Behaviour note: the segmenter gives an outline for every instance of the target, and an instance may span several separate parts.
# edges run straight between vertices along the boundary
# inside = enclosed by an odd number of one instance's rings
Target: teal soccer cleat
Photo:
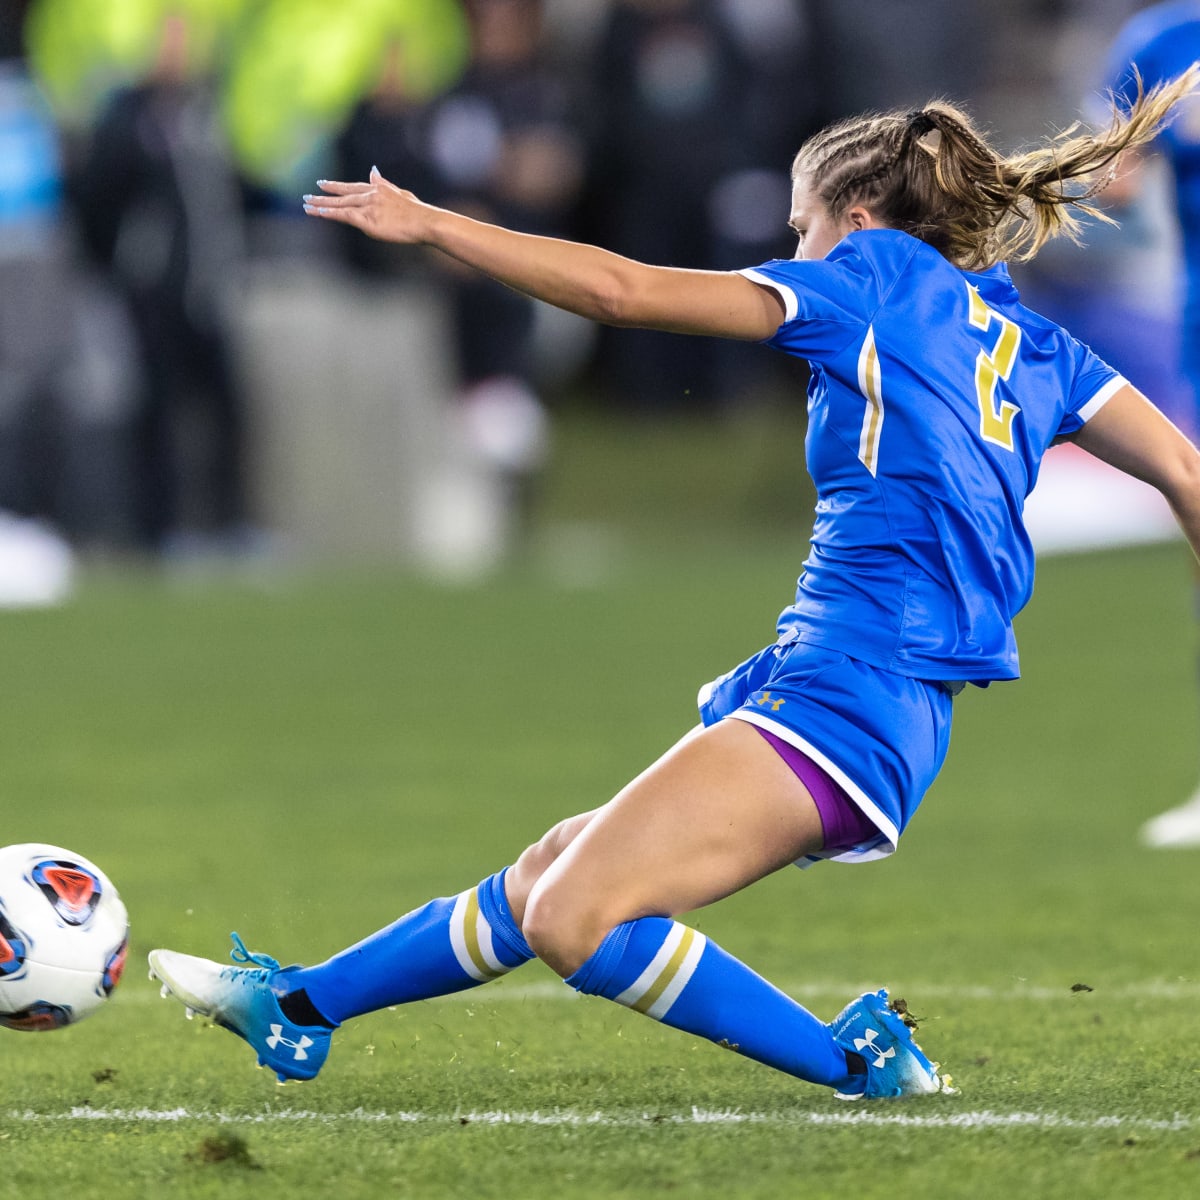
[[[285,1016],[278,1001],[288,992],[279,979],[289,971],[269,956],[248,952],[238,933],[233,933],[232,961],[253,965],[224,966],[212,961],[164,949],[152,950],[149,955],[150,978],[161,980],[163,997],[173,996],[185,1005],[188,1017],[198,1013],[243,1038],[257,1053],[259,1066],[272,1070],[280,1081],[313,1079],[323,1066],[329,1050],[332,1028],[324,1025],[298,1025]]]
[[[850,1003],[828,1026],[842,1050],[860,1055],[867,1064],[866,1085],[861,1093],[834,1092],[836,1097],[843,1100],[857,1100],[865,1098],[897,1098],[941,1092],[954,1093],[949,1075],[938,1075],[941,1066],[928,1059],[913,1040],[912,1032],[915,1022],[907,1014],[907,1007],[902,1000],[890,1001],[886,988],[864,994]]]

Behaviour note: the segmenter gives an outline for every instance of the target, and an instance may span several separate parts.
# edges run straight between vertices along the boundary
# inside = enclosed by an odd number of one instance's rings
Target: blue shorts
[[[700,690],[698,701],[702,721],[706,726],[730,716],[766,729],[805,753],[841,785],[878,831],[875,837],[850,849],[810,856],[813,862],[826,857],[841,861],[866,861],[893,853],[899,838],[943,764],[949,745],[953,703],[951,693],[940,683],[913,679],[871,666],[834,650],[797,641],[770,646]]]

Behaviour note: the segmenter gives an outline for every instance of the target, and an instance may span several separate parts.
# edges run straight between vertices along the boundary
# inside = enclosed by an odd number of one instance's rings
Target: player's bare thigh
[[[510,872],[509,897],[527,939],[540,956],[563,975],[577,970],[613,926],[645,915],[674,915],[709,904],[822,847],[823,833],[815,803],[796,775],[752,726],[737,720],[727,720],[686,737],[600,809],[559,824]]]
[[[579,835],[602,809],[598,808],[575,815],[557,823],[537,842],[528,847],[506,874],[505,881],[506,898],[518,926],[522,924],[527,900],[532,887],[551,864]],[[704,732],[703,726],[697,725],[687,732],[675,745],[669,754]]]

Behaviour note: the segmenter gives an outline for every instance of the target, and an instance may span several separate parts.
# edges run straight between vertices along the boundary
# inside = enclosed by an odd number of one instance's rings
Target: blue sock
[[[566,982],[579,991],[611,999],[673,1027],[700,1036],[805,1080],[851,1092],[860,1091],[865,1077],[851,1078],[844,1051],[836,1044],[827,1026],[788,996],[698,932],[668,918],[646,917],[614,927],[592,956]]]
[[[495,979],[534,957],[514,919],[505,896],[503,870],[456,897],[435,899],[319,965],[287,972],[286,979],[293,994],[302,989],[319,1014],[332,1024],[385,1007],[456,992]]]

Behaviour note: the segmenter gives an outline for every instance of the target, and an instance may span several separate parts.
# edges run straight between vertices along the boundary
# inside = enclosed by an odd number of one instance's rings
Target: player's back
[[[765,264],[750,275],[791,289],[790,314],[771,344],[809,359],[813,366],[809,400],[808,465],[819,495],[811,551],[784,624],[801,636],[911,676],[979,680],[1016,677],[1017,661],[1010,620],[1030,597],[1034,556],[1021,517],[1044,453],[1055,438],[1073,432],[1110,391],[1116,374],[1058,326],[1023,307],[1003,265],[976,274],[959,270],[931,247],[897,230],[869,230],[851,234],[824,261]]]

